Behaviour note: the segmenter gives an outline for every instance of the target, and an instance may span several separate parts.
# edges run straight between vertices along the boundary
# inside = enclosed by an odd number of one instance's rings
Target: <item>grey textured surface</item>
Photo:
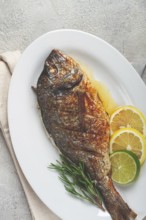
[[[51,30],[63,28],[69,28],[78,29],[92,33],[104,39],[118,49],[129,61],[133,63],[136,69],[141,72],[146,60],[146,0],[119,0],[121,1],[113,0],[73,0],[75,1],[67,0],[0,0],[0,53],[9,50],[21,49],[22,51],[37,37]],[[0,133],[0,220],[29,220],[31,219],[27,203],[20,183],[8,151]]]
[[[20,183],[15,169],[12,161],[11,156],[10,156],[4,140],[1,133],[0,134],[0,220],[31,220],[29,209],[26,201],[25,196]]]

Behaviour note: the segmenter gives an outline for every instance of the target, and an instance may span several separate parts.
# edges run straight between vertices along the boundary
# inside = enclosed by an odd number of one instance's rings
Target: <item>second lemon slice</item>
[[[110,153],[115,152],[113,151],[123,150],[127,150],[131,151],[136,154],[139,159],[141,164],[143,163],[146,158],[146,141],[144,137],[140,132],[135,129],[131,128],[122,128],[118,130],[111,136],[110,143]]]

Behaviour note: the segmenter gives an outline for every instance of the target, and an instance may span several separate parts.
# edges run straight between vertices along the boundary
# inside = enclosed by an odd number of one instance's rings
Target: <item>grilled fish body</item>
[[[83,162],[92,179],[96,180],[99,189],[102,195],[105,205],[113,220],[131,220],[136,218],[136,214],[131,210],[121,197],[114,187],[111,178],[111,166],[109,156],[109,119],[104,109],[96,90],[94,89],[85,73],[81,69],[78,63],[76,62],[70,57],[57,50],[52,50],[45,62],[44,68],[38,80],[37,87],[37,96],[44,124],[48,132],[61,152],[76,163]]]

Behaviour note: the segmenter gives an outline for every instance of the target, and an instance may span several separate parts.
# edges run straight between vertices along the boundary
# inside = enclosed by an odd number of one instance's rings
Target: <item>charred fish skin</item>
[[[71,160],[76,163],[83,162],[92,179],[96,180],[99,189],[102,195],[105,205],[113,220],[132,220],[136,218],[136,215],[128,206],[116,190],[111,179],[111,166],[109,156],[109,133],[110,129],[109,124],[109,118],[103,107],[102,103],[96,91],[92,86],[88,78],[81,68],[79,64],[74,60],[72,58],[57,50],[52,50],[45,62],[44,68],[37,82],[37,97],[42,116],[43,122],[48,132],[53,139],[56,145],[64,155],[65,155]]]

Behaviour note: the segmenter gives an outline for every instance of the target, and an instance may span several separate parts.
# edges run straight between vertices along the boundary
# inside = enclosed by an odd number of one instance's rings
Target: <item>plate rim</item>
[[[11,125],[11,115],[10,111],[11,107],[11,102],[10,100],[11,98],[12,84],[15,79],[15,71],[16,73],[18,68],[19,70],[19,66],[20,60],[23,60],[23,57],[26,52],[34,45],[40,40],[45,37],[49,35],[49,34],[63,32],[77,32],[79,33],[88,35],[89,37],[93,37],[97,39],[109,47],[123,59],[124,59],[124,62],[126,62],[135,74],[141,79],[141,83],[145,86],[144,82],[142,80],[139,75],[134,68],[126,58],[115,48],[110,44],[104,40],[94,35],[80,30],[72,29],[58,29],[56,30],[50,31],[42,35],[36,39],[29,45],[26,48],[23,52],[20,58],[20,59],[16,65],[15,69],[14,69],[10,84],[9,88],[8,97],[8,117],[9,129],[12,142],[12,144],[15,142],[14,139],[13,133]],[[39,193],[34,189],[33,185],[27,177],[26,172],[25,174],[25,169],[21,166],[21,162],[20,162],[18,157],[17,156],[16,147],[15,149],[14,144],[13,146],[14,152],[21,169],[26,179],[30,185],[33,190],[42,202],[46,205],[46,203]],[[51,209],[51,210],[55,215],[59,215],[55,213],[54,210]],[[47,206],[49,209],[51,208]]]

